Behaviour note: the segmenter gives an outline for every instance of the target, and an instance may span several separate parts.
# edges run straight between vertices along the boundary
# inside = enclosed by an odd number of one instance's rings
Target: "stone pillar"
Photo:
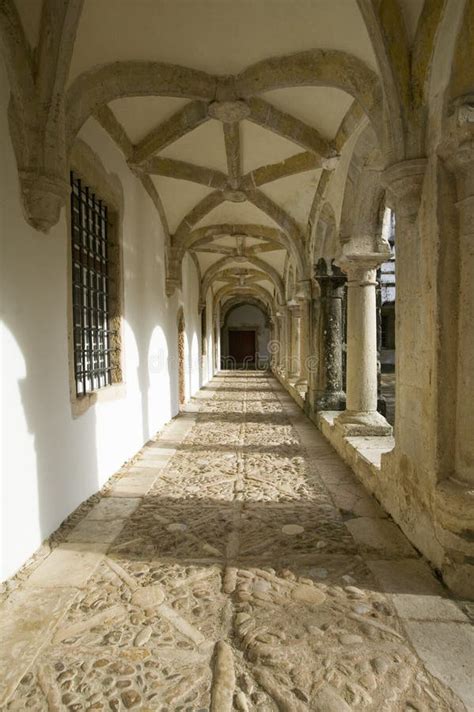
[[[301,359],[301,312],[299,303],[294,300],[288,303],[289,310],[290,332],[290,347],[288,373],[287,375],[289,382],[296,383],[300,377]]]
[[[346,409],[335,421],[336,426],[343,430],[344,435],[390,435],[393,429],[377,411],[377,343],[376,320],[376,268],[387,256],[374,253],[369,255],[347,255],[340,259],[339,264],[348,277],[347,338],[347,358]]]
[[[217,307],[214,319],[214,338],[215,360],[215,368],[216,372],[221,370],[221,340],[220,317],[220,306]]]
[[[282,309],[279,305],[275,313],[274,322],[275,322],[274,329],[274,336],[272,344],[270,345],[270,349],[273,367],[274,370],[281,374],[284,367],[284,319]]]
[[[332,264],[329,272],[325,260],[320,259],[315,271],[315,277],[320,287],[320,325],[321,343],[319,347],[321,352],[320,365],[316,384],[315,401],[315,410],[345,410],[346,399],[343,387],[343,311],[344,291],[346,276],[336,265]]]
[[[299,377],[296,385],[301,392],[307,391],[309,378],[308,371],[308,361],[310,353],[310,317],[311,295],[311,284],[310,280],[303,280],[298,283],[297,301],[299,305],[300,321],[300,347],[299,345],[300,357]]]
[[[459,218],[459,287],[458,320],[457,365],[456,429],[455,446],[455,479],[468,483],[474,483],[474,409],[473,405],[474,391],[474,137],[460,143],[447,160],[447,165],[455,175],[457,190],[457,207]]]
[[[384,182],[393,200],[396,218],[396,336],[395,369],[396,379],[395,434],[396,446],[404,452],[414,454],[413,439],[413,428],[406,428],[406,415],[413,398],[413,389],[419,381],[418,360],[412,358],[419,322],[416,287],[421,282],[420,275],[422,265],[417,257],[419,241],[418,226],[417,222],[420,206],[427,159],[421,158],[402,161],[389,167],[384,174]]]
[[[303,298],[300,302],[300,316],[299,320],[300,324],[300,348],[300,360],[299,377],[296,385],[297,385],[299,389],[307,389],[308,385],[308,367],[309,345],[309,300]]]

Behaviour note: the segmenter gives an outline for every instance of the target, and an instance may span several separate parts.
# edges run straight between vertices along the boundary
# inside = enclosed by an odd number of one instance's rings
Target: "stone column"
[[[310,315],[311,293],[311,284],[310,280],[303,280],[298,283],[298,291],[296,299],[299,305],[300,321],[300,331],[299,335],[300,339],[299,354],[300,359],[299,376],[298,380],[296,384],[300,391],[305,391],[308,387],[308,360],[310,352]]]
[[[300,353],[300,358],[299,377],[296,385],[297,385],[300,390],[307,389],[308,383],[308,368],[307,368],[309,352],[309,300],[303,298],[300,302],[300,315],[299,319],[300,327],[300,331],[299,335],[300,339],[300,345],[299,349]]]
[[[459,218],[459,287],[458,320],[457,365],[456,429],[455,446],[455,478],[467,483],[474,483],[474,409],[473,405],[474,393],[474,137],[460,143],[447,160],[447,165],[455,174],[457,190],[457,207]]]
[[[329,272],[325,260],[321,259],[316,268],[315,277],[320,287],[320,333],[323,340],[319,346],[321,352],[320,367],[316,384],[315,403],[315,410],[345,410],[346,399],[343,387],[343,311],[344,291],[346,276],[336,265],[332,264]]]
[[[376,268],[387,256],[376,253],[368,255],[347,255],[340,259],[339,264],[348,277],[347,338],[347,358],[346,409],[335,421],[336,426],[343,430],[344,435],[390,435],[393,429],[377,411],[377,344],[376,321]]]
[[[270,349],[272,356],[272,361],[274,370],[281,374],[284,367],[284,318],[282,309],[279,305],[275,313],[275,318],[274,339]]]
[[[288,374],[287,376],[289,381],[293,384],[297,382],[300,377],[301,359],[301,314],[300,305],[294,300],[288,303],[289,311],[289,320],[291,325],[290,330],[290,346]]]
[[[220,317],[220,306],[218,306],[214,318],[214,338],[215,340],[214,344],[215,356],[215,368],[216,372],[221,370],[221,340]]]

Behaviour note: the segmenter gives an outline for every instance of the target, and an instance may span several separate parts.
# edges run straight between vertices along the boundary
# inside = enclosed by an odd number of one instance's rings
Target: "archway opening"
[[[221,331],[221,368],[226,369],[259,370],[269,368],[269,355],[270,325],[267,314],[259,305],[247,302],[241,302],[232,306],[225,315]]]
[[[382,405],[381,410],[388,421],[393,425],[395,420],[395,330],[396,282],[395,264],[396,260],[395,241],[396,222],[394,210],[384,204],[382,224],[382,237],[390,245],[391,257],[379,267],[378,274],[377,308],[379,379],[379,401]]]

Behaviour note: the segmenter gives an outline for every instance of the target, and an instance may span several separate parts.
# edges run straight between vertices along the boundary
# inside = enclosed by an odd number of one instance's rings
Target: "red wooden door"
[[[255,331],[251,330],[231,330],[229,333],[229,356],[233,357],[238,364],[246,363],[251,364],[255,364],[255,353],[256,349],[255,338]]]

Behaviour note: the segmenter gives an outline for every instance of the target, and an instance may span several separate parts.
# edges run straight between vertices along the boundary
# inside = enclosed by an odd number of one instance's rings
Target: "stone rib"
[[[240,129],[239,121],[232,123],[223,125],[224,135],[229,181],[234,190],[238,188],[240,182],[241,172]]]
[[[133,162],[139,164],[145,161],[183,136],[207,121],[209,118],[207,112],[207,102],[195,101],[187,104],[167,120],[163,122],[156,127],[141,141],[136,145],[133,156]]]
[[[248,118],[251,121],[293,142],[310,151],[318,156],[327,158],[335,156],[335,151],[331,143],[322,137],[317,130],[289,114],[281,111],[265,100],[258,98],[253,98],[249,100],[251,112]]]
[[[146,172],[152,175],[157,175],[179,179],[197,183],[220,190],[224,190],[227,186],[227,176],[222,172],[205,167],[178,160],[165,158],[154,157],[145,163],[142,167]]]

